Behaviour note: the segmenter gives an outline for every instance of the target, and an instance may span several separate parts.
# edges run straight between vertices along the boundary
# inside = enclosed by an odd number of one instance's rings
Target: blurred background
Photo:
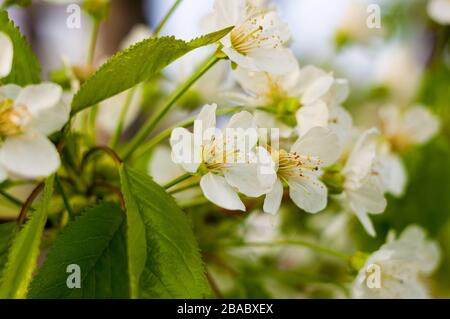
[[[351,90],[350,99],[344,104],[353,114],[358,125],[371,126],[376,109],[381,105],[392,104],[403,106],[422,104],[430,108],[442,119],[442,132],[428,144],[405,154],[404,158],[410,179],[405,195],[400,198],[390,197],[387,212],[373,218],[378,232],[378,238],[369,238],[356,220],[349,221],[339,240],[331,240],[329,244],[348,251],[358,250],[372,252],[383,243],[389,230],[393,229],[399,232],[412,223],[421,225],[440,243],[443,253],[440,269],[431,283],[433,296],[450,298],[450,76],[449,27],[435,22],[427,14],[427,0],[387,0],[383,1],[345,0],[280,0],[275,2],[280,9],[282,17],[289,23],[293,35],[292,46],[302,66],[312,63],[332,72],[337,76],[349,79]],[[325,241],[322,225],[336,224],[338,231],[344,230],[328,212],[312,217],[283,211],[280,218],[275,220],[270,216],[246,217],[215,214],[209,219],[204,219],[210,212],[201,208],[193,217],[200,243],[210,269],[217,279],[220,291],[227,296],[250,297],[345,297],[347,292],[339,282],[347,280],[344,266],[337,267],[333,261],[325,258],[318,264],[312,261],[311,253],[301,248],[287,249],[282,251],[258,250],[216,253],[211,238],[233,229],[236,233],[254,238],[270,239],[276,226],[287,232],[302,232]],[[59,4],[54,1],[34,1],[33,5],[25,9],[11,9],[10,13],[30,41],[43,66],[43,74],[46,78],[50,71],[61,67],[65,58],[75,64],[82,64],[86,61],[92,24],[88,16],[83,16],[80,30],[66,28],[67,4]],[[102,25],[96,55],[99,60],[116,52],[124,38],[136,24],[145,24],[154,29],[172,4],[170,0],[113,0],[109,19]],[[211,9],[214,0],[184,0],[164,29],[162,35],[174,35],[179,38],[190,39],[202,34],[201,20]],[[366,28],[367,4],[379,4],[381,9],[381,29]],[[276,268],[273,254],[278,255]],[[228,261],[229,254],[233,255],[233,261]],[[327,274],[324,278],[313,274]],[[5,208],[1,213],[7,215]]]

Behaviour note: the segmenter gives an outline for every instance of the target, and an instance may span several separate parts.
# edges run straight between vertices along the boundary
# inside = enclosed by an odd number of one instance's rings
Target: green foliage
[[[122,192],[125,198],[127,209],[129,263],[132,297],[149,298],[200,298],[210,295],[210,291],[200,256],[199,249],[192,230],[187,218],[172,198],[148,176],[126,166],[122,166],[121,171]]]
[[[19,6],[24,7],[31,5],[32,1],[33,0],[5,0],[3,3],[2,7],[5,8],[15,5]]]
[[[29,298],[129,298],[129,290],[126,244],[126,227],[125,216],[119,206],[109,203],[102,203],[94,207],[87,209],[64,229],[55,242],[45,262],[30,285]],[[72,264],[80,265],[81,273],[81,288],[69,289],[66,283],[68,276],[67,267]]]
[[[216,42],[226,35],[231,29],[227,28],[187,42],[170,37],[155,38],[147,39],[115,55],[109,60],[90,78],[84,83],[73,99],[72,108],[73,112],[75,113],[106,99],[133,87],[139,83],[149,79],[169,64],[191,51],[197,48],[211,44]]]
[[[53,192],[54,176],[50,176],[46,181],[44,190],[43,197],[36,211],[33,213],[28,221],[15,238],[10,250],[5,268],[2,274],[2,281],[0,287],[0,299],[25,298],[28,290],[28,286],[32,278],[33,273],[36,267],[42,235],[47,218],[47,212]]]
[[[7,260],[8,253],[11,243],[11,241],[14,235],[17,228],[17,224],[13,222],[9,222],[11,223],[0,224],[0,270],[4,268],[2,267],[6,264]]]
[[[26,40],[21,33],[19,29],[15,26],[13,22],[9,20],[8,13],[5,11],[0,11],[0,30],[8,35],[13,43],[14,51],[14,56],[12,70],[8,77],[1,79],[1,83],[6,84],[12,83],[24,86],[30,84],[38,83],[40,80],[40,67],[37,59]]]

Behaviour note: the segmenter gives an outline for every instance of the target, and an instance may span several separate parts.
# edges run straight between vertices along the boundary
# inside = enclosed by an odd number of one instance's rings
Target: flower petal
[[[28,134],[7,138],[0,148],[0,163],[4,168],[13,173],[26,178],[37,178],[46,177],[53,173],[59,168],[60,162],[59,155],[55,147],[45,136],[37,134]]]
[[[172,150],[172,161],[176,164],[180,165],[188,172],[193,173],[197,172],[198,168],[201,163],[201,145],[195,145],[194,135],[185,128],[177,128],[172,131],[170,139],[170,143]]]
[[[267,194],[265,198],[263,208],[264,212],[271,214],[277,214],[281,205],[283,194],[283,186],[280,180],[278,179],[277,179],[273,187],[272,191]]]
[[[263,111],[258,111],[258,110],[254,112],[254,116],[256,120],[258,127],[268,129],[277,129],[279,130],[278,134],[280,138],[288,138],[292,135],[293,131],[293,128],[285,124],[277,119],[273,114]],[[276,138],[276,137],[272,135],[272,138]]]
[[[380,171],[384,186],[386,191],[398,197],[402,196],[405,190],[406,185],[407,181],[407,175],[406,170],[400,157],[392,153],[381,155],[379,157]]]
[[[205,197],[210,201],[220,207],[224,208],[228,210],[238,210],[245,211],[245,207],[238,195],[233,189],[226,181],[224,177],[220,176],[210,173],[209,173],[201,178],[200,182],[200,186],[202,190]]]
[[[337,105],[329,108],[328,128],[338,136],[341,145],[345,145],[350,137],[351,131],[353,124],[353,120],[351,115],[346,109],[341,106]]]
[[[99,112],[97,117],[98,125],[109,134],[113,134],[118,124],[123,109],[127,103],[129,103],[124,122],[124,126],[123,129],[126,130],[136,119],[139,114],[142,101],[143,85],[139,85],[134,88],[123,92],[106,100],[102,101],[99,105]],[[130,94],[132,94],[130,101]]]
[[[309,213],[316,213],[321,211],[326,208],[328,191],[326,187],[314,174],[310,174],[305,172],[303,176],[299,177],[292,177],[288,179],[290,197],[298,207],[304,210]]]
[[[435,135],[438,131],[440,127],[440,123],[439,119],[423,106],[415,106],[408,110],[405,114],[402,123],[403,128],[405,132],[406,136],[416,143],[421,144],[425,143]]]
[[[429,16],[434,20],[439,23],[443,25],[449,25],[450,23],[450,2],[446,0],[432,0],[428,1],[428,6],[427,8]]]
[[[8,35],[3,32],[0,32],[0,78],[2,78],[8,76],[11,71],[12,67],[14,50],[13,48],[13,44],[11,40]]]
[[[51,108],[61,101],[63,91],[60,86],[52,83],[42,83],[37,85],[30,85],[22,89],[20,93],[15,102],[20,105],[25,105],[32,114],[37,114],[41,111]]]
[[[327,127],[329,119],[329,113],[327,105],[319,100],[310,104],[303,106],[297,111],[296,116],[298,127],[299,136],[303,136],[311,129],[315,127]]]
[[[7,99],[16,100],[22,89],[20,86],[13,84],[7,84],[9,85],[0,86],[0,101],[4,99]]]
[[[379,137],[379,132],[375,127],[364,132],[357,141],[349,157],[343,170],[344,175],[350,173],[354,174],[360,178],[364,178],[371,171],[376,155],[377,140]]]
[[[329,129],[320,127],[315,127],[310,130],[293,145],[290,152],[308,156],[317,157],[321,161],[323,166],[328,166],[332,164],[338,160],[341,153],[341,149],[337,135],[333,133]]]
[[[257,71],[262,71],[270,73],[276,75],[280,75],[289,73],[297,67],[298,63],[294,55],[290,49],[284,48],[273,48],[269,49],[265,48],[259,48],[251,51],[247,56],[252,60]]]
[[[225,171],[224,175],[228,184],[237,189],[243,194],[250,197],[258,197],[269,192],[272,188],[277,178],[275,170],[275,165],[269,153],[263,147],[258,147],[258,157],[255,163],[243,164],[235,164],[233,165]]]
[[[194,134],[201,138],[201,140],[205,143],[211,139],[215,134],[216,122],[216,113],[217,105],[213,104],[209,105],[207,104],[202,107],[202,109],[198,115],[196,120],[194,123]]]
[[[314,102],[320,99],[328,93],[334,82],[334,78],[330,75],[326,75],[309,84],[311,85],[306,89],[301,98],[301,102],[306,105]]]

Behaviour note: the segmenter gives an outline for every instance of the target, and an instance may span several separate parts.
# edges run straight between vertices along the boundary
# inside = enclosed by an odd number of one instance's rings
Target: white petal
[[[236,80],[243,89],[248,92],[254,94],[260,95],[264,94],[270,90],[269,81],[269,76],[267,73],[263,72],[252,71],[242,67],[238,67],[234,72],[233,70],[233,75]]]
[[[214,10],[216,21],[216,27],[220,29],[226,27],[235,25],[244,20],[246,11],[246,0],[216,0],[214,3]]]
[[[2,32],[0,32],[0,78],[6,77],[11,71],[12,67],[13,59],[13,52],[14,54],[13,44],[11,40],[8,35]]]
[[[447,0],[429,0],[428,3],[428,13],[431,18],[437,22],[444,25],[449,25],[450,23],[450,2]]]
[[[13,84],[7,84],[9,85],[0,86],[0,100],[5,99],[9,99],[16,100],[20,93],[22,89],[20,86]]]
[[[321,211],[326,208],[327,202],[328,191],[325,185],[313,174],[309,174],[305,172],[303,176],[299,177],[292,177],[288,179],[290,197],[298,207],[304,210],[309,213],[316,213]]]
[[[142,102],[143,86],[139,84],[137,87],[123,92],[106,100],[102,101],[99,105],[99,111],[97,117],[98,125],[110,135],[114,133],[116,129],[124,107],[129,103],[124,122],[124,126],[123,129],[126,130],[136,119],[139,113]],[[130,94],[132,94],[130,101]]]
[[[350,91],[349,83],[348,80],[344,79],[336,79],[330,89],[328,94],[326,98],[326,102],[331,106],[338,105],[342,103],[348,98]]]
[[[62,129],[69,119],[70,115],[70,107],[66,104],[64,102],[60,101],[51,108],[43,109],[35,113],[31,120],[29,127],[32,127],[35,131],[39,132],[44,135],[48,136],[53,133]]]
[[[377,129],[373,128],[364,132],[362,136],[358,139],[349,157],[343,170],[344,175],[349,173],[356,174],[359,178],[363,178],[371,171],[376,155],[377,140],[379,137],[379,133]]]
[[[287,74],[293,70],[297,67],[297,62],[295,57],[290,49],[284,48],[275,48],[271,49],[259,48],[251,51],[247,56],[253,61],[254,65],[258,71],[262,71],[270,73],[277,75]]]
[[[346,109],[341,106],[337,105],[330,108],[329,111],[328,128],[337,135],[340,141],[341,145],[345,145],[348,141],[351,135],[351,131],[353,126],[353,120],[351,115]]]
[[[251,128],[252,129],[256,129],[257,127],[256,121],[252,114],[246,111],[244,111],[233,115],[230,120],[227,126],[227,128],[240,128],[247,129]]]
[[[298,154],[307,156],[316,157],[321,161],[323,166],[328,166],[332,164],[338,160],[341,153],[341,149],[337,135],[331,132],[328,128],[316,127],[310,130],[293,145],[291,149],[292,153],[296,152]]]
[[[350,207],[356,212],[364,213],[368,212],[374,214],[379,214],[383,212],[386,208],[387,203],[384,197],[384,190],[381,181],[378,177],[374,176],[370,176],[364,179],[359,187],[351,189],[346,189],[347,195],[350,202]]]
[[[187,172],[196,173],[201,163],[201,144],[197,146],[194,139],[194,135],[185,128],[177,128],[172,131],[170,139],[170,144],[172,148],[172,161],[176,164],[181,165]]]
[[[271,214],[277,214],[281,205],[283,194],[283,186],[280,180],[278,179],[277,179],[273,187],[272,191],[267,194],[264,201],[264,205],[263,208],[264,212]]]
[[[228,210],[238,210],[245,211],[245,207],[241,200],[237,194],[233,189],[226,181],[224,177],[220,176],[210,173],[209,173],[201,178],[200,185],[204,195],[208,200],[220,207],[224,208]]]
[[[25,105],[32,114],[37,114],[41,111],[51,108],[61,101],[62,95],[62,88],[58,85],[51,83],[40,83],[42,84],[28,86],[21,90],[21,91],[15,102],[20,105]]]
[[[13,173],[26,178],[35,178],[46,177],[53,173],[59,168],[60,162],[59,155],[54,145],[44,136],[37,134],[28,134],[7,138],[0,148],[0,163],[4,168]]]
[[[204,105],[202,109],[198,115],[196,120],[194,123],[194,134],[198,136],[203,141],[209,141],[215,133],[216,121],[216,111],[217,107],[216,103],[211,105]]]
[[[297,94],[304,94],[304,93],[311,85],[313,83],[321,78],[326,77],[328,74],[323,70],[312,65],[308,65],[306,66],[301,68],[299,74],[299,78],[297,88],[298,91]]]
[[[334,77],[327,75],[322,77],[311,83],[308,87],[304,92],[301,98],[302,104],[306,105],[314,102],[320,99],[328,93],[334,82]]]
[[[355,210],[355,214],[363,226],[366,231],[370,236],[374,237],[376,236],[376,232],[372,222],[370,218],[369,217],[367,212],[363,210]]]
[[[318,100],[318,101],[303,106],[297,111],[296,116],[298,127],[299,136],[303,136],[311,129],[315,127],[328,127],[329,113],[327,105],[323,101]]]
[[[269,153],[263,147],[258,147],[258,157],[256,163],[244,164],[234,164],[226,170],[224,174],[227,181],[231,186],[239,190],[243,194],[250,197],[258,197],[269,192],[272,188],[277,178],[275,169],[275,165]]]
[[[406,136],[416,143],[420,144],[425,143],[430,139],[438,132],[440,125],[439,119],[423,106],[415,106],[408,110],[405,114],[402,123],[403,128],[405,132]]]
[[[277,119],[274,115],[264,111],[255,111],[254,114],[258,127],[268,129],[279,129],[279,136],[282,138],[289,138],[292,134],[293,132],[293,128],[285,124]]]
[[[398,197],[402,196],[405,190],[406,185],[407,181],[407,174],[402,161],[400,157],[392,153],[387,153],[389,154],[380,155],[379,160],[381,167],[380,171],[386,191]]]
[[[153,34],[147,25],[143,24],[138,24],[133,27],[133,28],[129,33],[122,41],[120,46],[122,50],[127,48],[131,46],[148,38],[152,37]]]
[[[184,171],[181,167],[173,162],[171,158],[171,151],[168,147],[164,146],[158,146],[153,153],[151,159],[148,164],[148,172],[158,184],[162,185],[169,182],[174,179],[182,175]]]

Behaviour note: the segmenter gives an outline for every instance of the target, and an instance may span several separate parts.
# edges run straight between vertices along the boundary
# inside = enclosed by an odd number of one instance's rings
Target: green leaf
[[[0,11],[0,30],[8,35],[13,43],[14,53],[13,63],[11,72],[8,77],[1,79],[1,83],[6,84],[12,83],[23,86],[40,82],[40,67],[37,59],[31,48],[19,30],[9,18],[7,11]]]
[[[16,5],[21,7],[25,7],[31,5],[32,1],[33,0],[5,0],[3,3],[2,7],[5,8],[9,7],[10,6]]]
[[[25,298],[27,293],[28,287],[37,263],[37,259],[39,255],[39,248],[43,231],[47,218],[47,212],[50,200],[53,193],[54,176],[50,176],[46,181],[42,200],[39,204],[37,210],[33,212],[30,218],[25,225],[20,231],[14,241],[11,247],[5,268],[2,274],[2,281],[0,285],[0,299]]]
[[[0,239],[1,237],[0,244],[0,271],[2,270],[5,265],[7,261],[7,257],[9,249],[11,245],[11,241],[13,238],[17,228],[17,224],[14,222],[9,222],[11,223],[0,224]]]
[[[129,264],[132,298],[199,298],[210,296],[210,289],[205,275],[202,261],[199,252],[199,248],[190,225],[186,216],[171,197],[157,184],[148,176],[126,166],[122,166],[121,171],[122,191],[125,199],[127,210]]]
[[[55,242],[46,259],[30,286],[29,298],[50,298],[54,299],[69,298],[129,298],[129,288],[126,245],[126,226],[124,213],[117,204],[107,203],[102,203],[86,210],[65,228]],[[79,265],[81,273],[81,287],[70,289],[67,285],[68,278],[71,274],[67,267],[74,264]]]
[[[91,77],[84,83],[74,98],[72,104],[72,112],[75,113],[106,99],[133,87],[139,83],[147,80],[177,59],[197,48],[211,44],[216,42],[226,35],[232,28],[227,28],[187,42],[170,37],[152,38],[142,41],[124,51],[118,53],[109,60]]]

